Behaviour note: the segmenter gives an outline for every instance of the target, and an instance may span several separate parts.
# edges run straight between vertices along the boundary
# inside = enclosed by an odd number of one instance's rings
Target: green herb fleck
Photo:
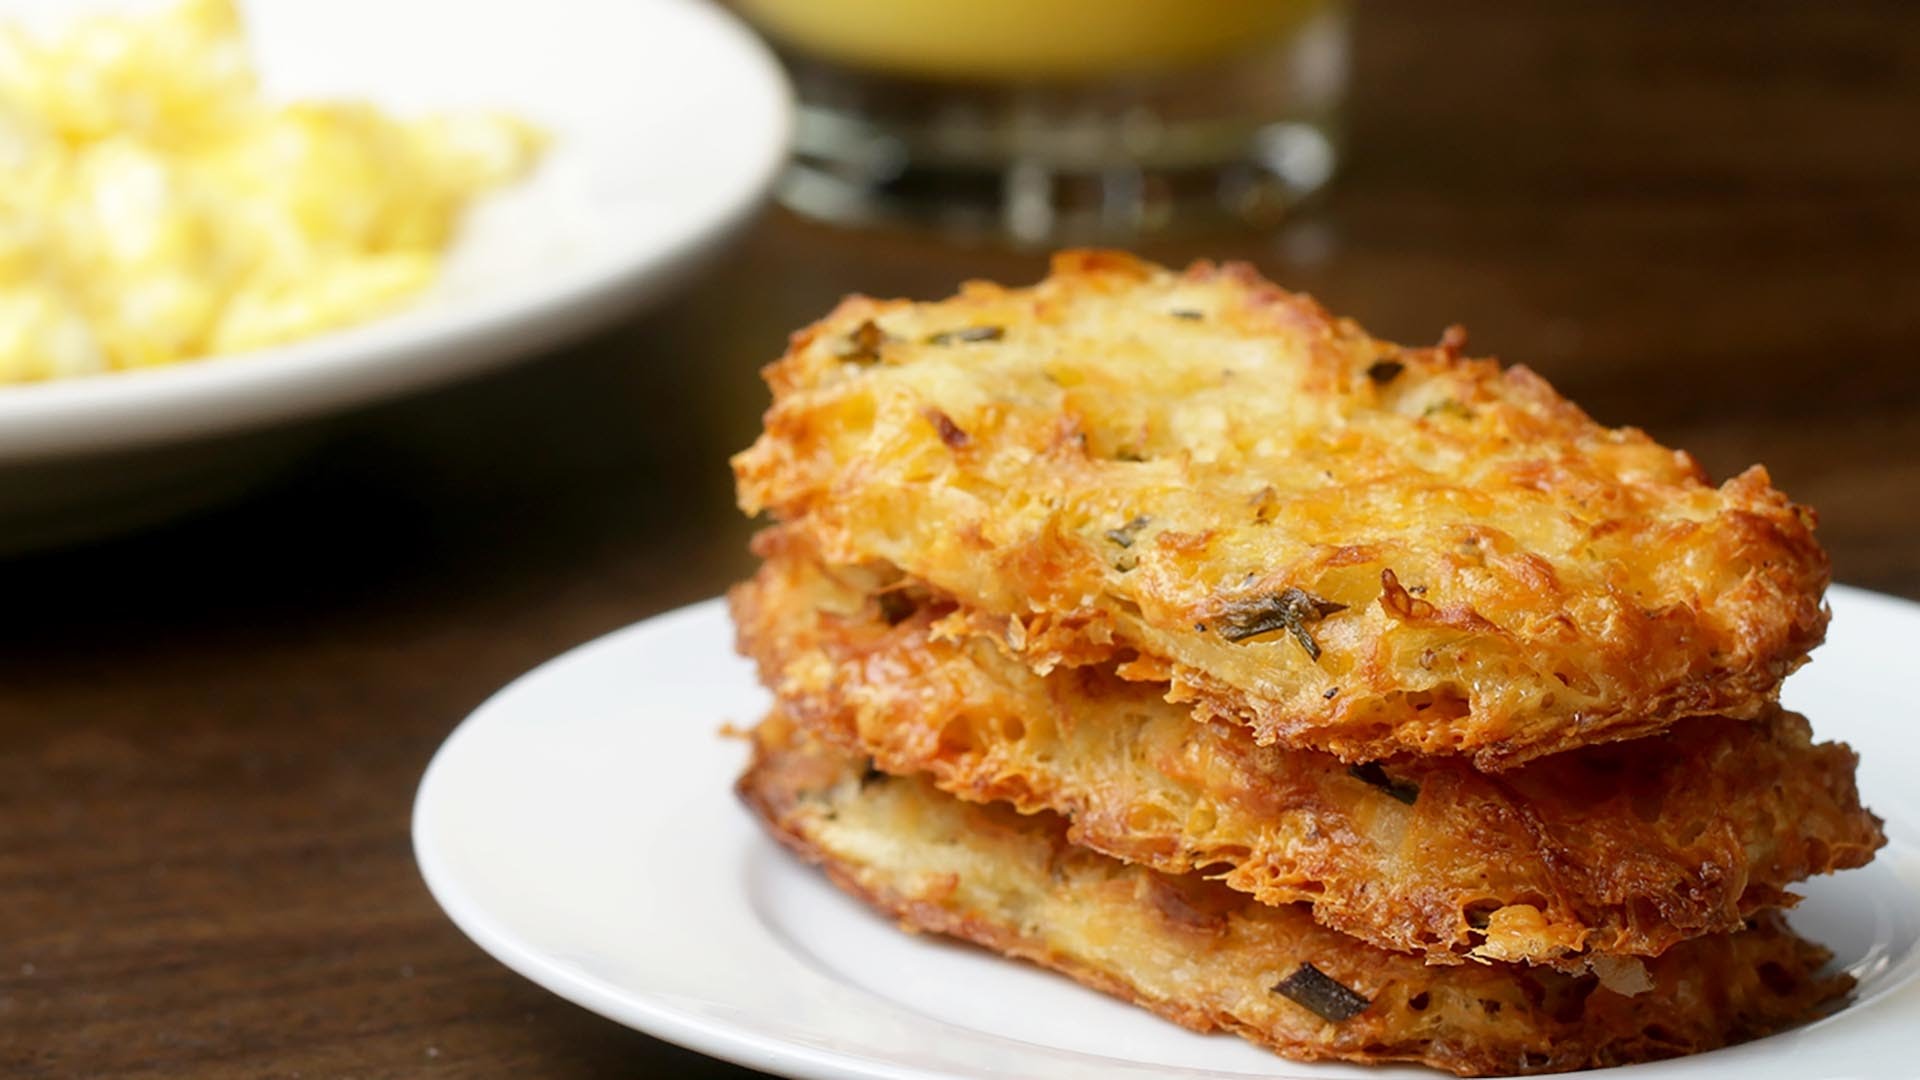
[[[1130,548],[1135,541],[1139,532],[1150,523],[1151,518],[1140,514],[1118,528],[1107,531],[1104,535],[1110,541],[1123,548]]]
[[[1290,587],[1276,594],[1229,601],[1212,623],[1226,641],[1236,643],[1279,630],[1287,630],[1312,659],[1318,661],[1322,650],[1306,627],[1325,617],[1346,609],[1346,605],[1324,599],[1297,587]]]
[[[837,353],[839,358],[863,364],[870,364],[879,361],[881,348],[887,340],[887,334],[871,319],[864,321],[852,331]]]
[[[1369,762],[1348,767],[1350,775],[1379,789],[1396,800],[1408,805],[1415,805],[1420,789],[1417,784],[1407,780],[1396,780],[1389,776],[1379,762]]]
[[[1365,370],[1368,378],[1377,384],[1384,384],[1390,382],[1402,373],[1405,369],[1405,363],[1395,360],[1381,360],[1374,363]]]
[[[925,341],[932,345],[947,345],[955,343],[972,343],[1001,340],[1004,335],[1004,328],[997,326],[976,326],[940,332],[930,335]]]
[[[1358,1015],[1369,1007],[1370,1000],[1329,976],[1310,963],[1303,963],[1296,971],[1274,986],[1272,990],[1330,1022],[1343,1022]]]

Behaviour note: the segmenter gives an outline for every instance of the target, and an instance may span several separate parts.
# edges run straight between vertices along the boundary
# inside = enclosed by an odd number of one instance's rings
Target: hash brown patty
[[[1804,877],[1865,864],[1884,840],[1878,819],[1859,805],[1854,754],[1843,744],[1813,742],[1805,719],[1775,708],[1755,722],[1700,716],[1657,736],[1572,751],[1496,775],[1480,774],[1461,758],[1400,758],[1353,768],[1322,752],[1257,746],[1245,728],[1222,721],[1197,722],[1153,685],[1118,678],[1112,665],[1082,665],[1037,676],[947,599],[885,568],[825,567],[797,533],[781,528],[756,541],[765,564],[730,596],[740,643],[790,716],[812,733],[898,774],[924,774],[951,795],[1065,815],[1074,842],[1169,873],[1203,872],[1267,903],[1307,902],[1321,923],[1383,947],[1426,954],[1430,962],[1494,959],[1583,967],[1592,955],[1652,956],[1688,938],[1735,929],[1761,907],[1792,903],[1788,887]]]
[[[1685,941],[1648,965],[1651,987],[1631,996],[1614,992],[1593,976],[1501,964],[1429,966],[1416,957],[1381,950],[1318,925],[1300,906],[1266,906],[1197,876],[1169,877],[1071,845],[1061,820],[957,801],[921,781],[865,772],[864,760],[808,741],[776,714],[756,732],[756,757],[737,789],[778,839],[823,868],[839,886],[914,930],[945,934],[1047,967],[1198,1031],[1230,1030],[1290,1058],[1368,1062],[1415,1061],[1463,1075],[1535,1073],[1624,1064],[1713,1049],[1805,1020],[1850,988],[1848,976],[1819,973],[1829,954],[1794,935],[1774,911],[1761,913],[1746,930]]]
[[[1430,349],[1391,345],[1239,265],[1198,264],[1179,274],[1116,253],[1068,252],[1030,289],[971,282],[951,299],[926,303],[853,297],[803,332],[765,373],[774,397],[761,438],[733,460],[741,506],[802,527],[835,563],[883,559],[982,612],[1010,620],[1029,663],[1041,670],[1128,649],[1160,664],[1141,668],[1200,714],[1248,724],[1259,739],[1366,762],[1402,753],[1471,755],[1481,769],[1502,770],[1551,752],[1654,733],[1689,715],[1760,716],[1824,630],[1828,559],[1813,537],[1813,512],[1788,501],[1759,466],[1714,487],[1694,460],[1633,429],[1600,426],[1529,370],[1463,357],[1457,335]]]

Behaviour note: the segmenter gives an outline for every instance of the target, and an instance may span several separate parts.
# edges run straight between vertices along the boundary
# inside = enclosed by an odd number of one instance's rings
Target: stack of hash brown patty
[[[762,569],[731,594],[740,642],[776,699],[739,790],[775,833],[851,891],[915,928],[950,934],[1053,968],[1198,1029],[1230,1029],[1292,1058],[1420,1062],[1467,1075],[1555,1071],[1694,1053],[1794,1024],[1831,1005],[1850,985],[1779,918],[1799,879],[1864,864],[1885,840],[1854,790],[1854,755],[1776,704],[1780,682],[1823,637],[1828,566],[1806,509],[1790,503],[1757,467],[1715,488],[1691,459],[1631,430],[1600,427],[1529,371],[1461,357],[1459,334],[1428,350],[1389,345],[1237,265],[1170,272],[1109,252],[1062,254],[1048,279],[1026,290],[977,283],[936,304],[849,298],[766,372],[775,396],[763,436],[734,462],[743,508],[776,520],[756,541]]]

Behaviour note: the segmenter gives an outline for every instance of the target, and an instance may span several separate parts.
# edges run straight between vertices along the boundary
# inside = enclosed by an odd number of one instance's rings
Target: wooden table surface
[[[745,1076],[597,1018],[539,990],[480,953],[440,914],[417,877],[406,831],[414,786],[439,740],[493,689],[557,651],[651,613],[713,594],[748,566],[724,458],[751,438],[765,397],[754,374],[785,336],[848,290],[936,296],[967,275],[1031,280],[1040,258],[912,236],[840,233],[773,213],[666,308],[516,370],[332,423],[324,448],[267,491],[196,520],[113,542],[0,564],[0,1075],[36,1077]],[[1694,452],[1718,475],[1764,460],[1786,491],[1818,508],[1838,580],[1920,597],[1920,9],[1904,4],[1528,5],[1367,0],[1359,14],[1350,162],[1336,190],[1312,212],[1272,234],[1193,237],[1145,246],[1166,260],[1209,254],[1246,258],[1386,336],[1423,343],[1457,320],[1471,328],[1475,350],[1531,363],[1606,422],[1634,423]]]

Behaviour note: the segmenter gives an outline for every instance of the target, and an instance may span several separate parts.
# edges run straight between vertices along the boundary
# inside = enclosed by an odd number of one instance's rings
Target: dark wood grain
[[[414,871],[406,828],[412,792],[428,756],[455,723],[496,686],[561,649],[653,612],[714,593],[747,565],[723,459],[752,436],[764,398],[754,370],[843,291],[939,295],[965,276],[1032,279],[1038,257],[903,235],[845,234],[773,214],[666,309],[514,371],[330,424],[322,451],[266,492],[193,521],[114,542],[0,564],[0,1074],[31,1077],[742,1076],[589,1015],[522,981],[471,946],[435,908]],[[1387,336],[1426,342],[1461,321],[1480,350],[1534,365],[1606,422],[1641,424],[1723,475],[1758,459],[1791,494],[1818,507],[1839,580],[1920,597],[1920,107],[1920,10],[1908,4],[1423,4],[1370,0],[1361,6],[1349,170],[1319,208],[1272,234],[1183,238],[1146,247],[1166,260],[1209,254],[1247,258]]]

